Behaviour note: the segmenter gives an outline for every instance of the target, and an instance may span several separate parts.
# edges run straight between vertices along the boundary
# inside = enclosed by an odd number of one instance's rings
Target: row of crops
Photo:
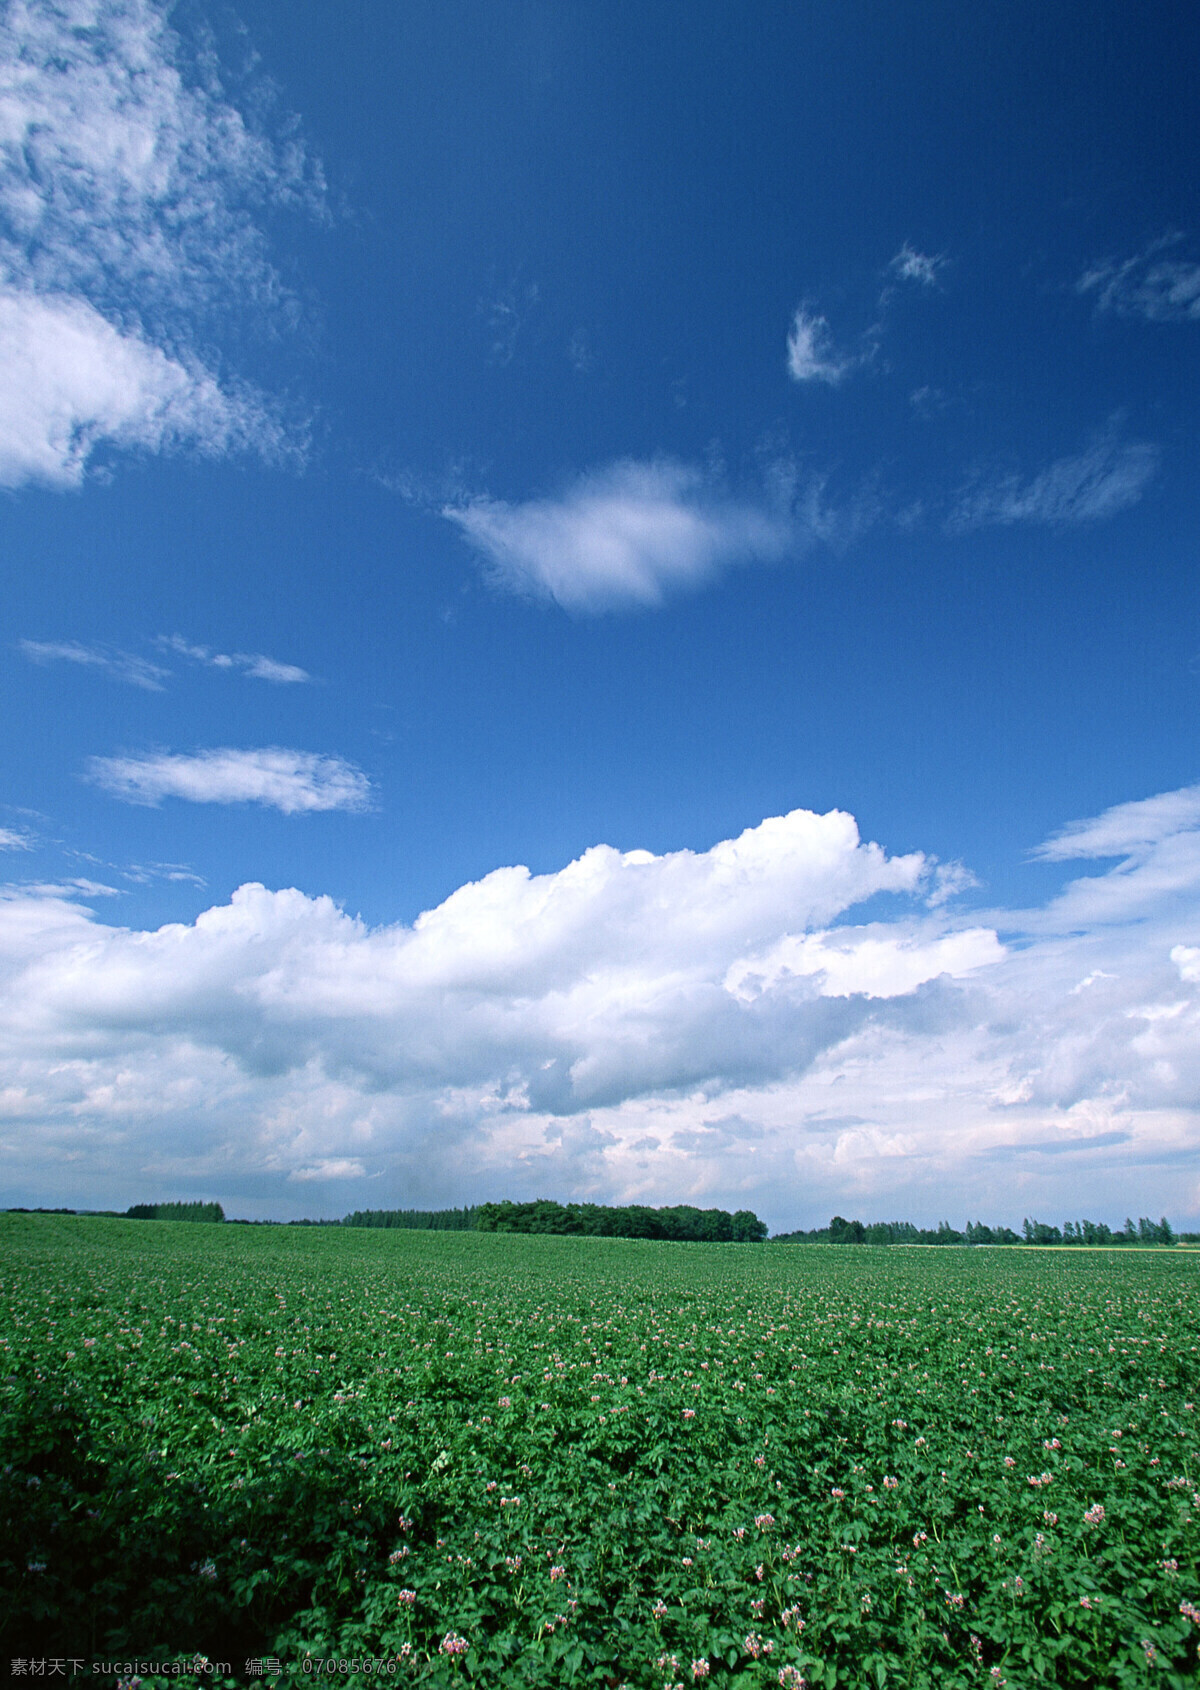
[[[1186,1252],[774,1249],[472,1233],[224,1227],[0,1215],[0,1627],[14,1674],[102,1670],[93,1683],[200,1656],[204,1683],[351,1677],[428,1685],[830,1687],[1194,1685],[1200,1636],[1200,1360],[1196,1257]]]

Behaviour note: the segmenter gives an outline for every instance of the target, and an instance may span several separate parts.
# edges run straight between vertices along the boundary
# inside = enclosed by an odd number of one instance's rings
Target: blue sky
[[[1200,1224],[1200,774],[1195,747],[1200,638],[1196,559],[1200,237],[1191,77],[1200,28],[1183,8],[711,5],[193,5],[12,0],[0,10],[0,513],[8,577],[0,611],[6,754],[0,813],[0,1186],[10,1202],[92,1205],[215,1196],[233,1213],[281,1216],[522,1196],[748,1204],[780,1228],[847,1213],[920,1220],[1149,1213]]]

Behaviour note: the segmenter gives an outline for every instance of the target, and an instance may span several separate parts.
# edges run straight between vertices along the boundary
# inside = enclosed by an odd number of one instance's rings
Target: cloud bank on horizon
[[[922,1211],[951,1177],[969,1209],[1009,1216],[1045,1197],[1044,1173],[1076,1167],[1083,1204],[1121,1208],[1133,1169],[1165,1197],[1200,1148],[1200,919],[1200,816],[1195,789],[1126,805],[1066,829],[1045,853],[1127,853],[1117,867],[1073,883],[1040,910],[958,914],[935,898],[937,864],[921,852],[891,857],[841,812],[791,811],[701,852],[648,853],[597,846],[554,874],[499,868],[406,925],[371,928],[324,898],[248,885],[192,922],[139,932],[101,922],[66,889],[10,887],[0,905],[0,1071],[6,1178],[18,1186],[39,1176],[65,1198],[82,1179],[113,1190],[132,1174],[171,1189],[279,1191],[310,1184],[352,1207],[370,1204],[373,1179],[418,1179],[429,1200],[554,1192],[606,1200],[744,1201],[785,1225],[791,1194],[894,1212]]]

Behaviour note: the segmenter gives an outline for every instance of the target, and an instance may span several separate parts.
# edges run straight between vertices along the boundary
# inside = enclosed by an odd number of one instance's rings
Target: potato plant
[[[43,1216],[0,1216],[0,1621],[5,1659],[76,1657],[101,1666],[148,1657],[228,1662],[227,1683],[250,1683],[251,1660],[278,1661],[277,1683],[350,1676],[432,1686],[544,1687],[898,1687],[1190,1686],[1197,1682],[1200,1344],[1196,1257],[1176,1253],[676,1244],[554,1237],[189,1225]]]

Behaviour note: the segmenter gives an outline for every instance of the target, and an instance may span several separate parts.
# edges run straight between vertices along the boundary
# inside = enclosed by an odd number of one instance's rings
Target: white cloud
[[[944,267],[946,262],[944,255],[927,255],[919,252],[906,242],[890,262],[889,269],[902,280],[912,281],[924,286],[936,286],[939,273]]]
[[[1195,832],[1200,826],[1200,784],[1111,807],[1097,818],[1071,822],[1034,850],[1033,856],[1045,861],[1142,855],[1156,845],[1177,835]]]
[[[282,662],[262,653],[226,653],[216,652],[206,646],[195,644],[178,635],[160,637],[157,642],[159,648],[188,658],[203,665],[228,670],[237,669],[249,676],[276,684],[301,684],[312,681],[311,675],[299,666]]]
[[[742,503],[712,488],[698,471],[670,461],[639,463],[625,461],[580,478],[560,496],[514,504],[483,497],[444,507],[442,514],[457,525],[486,560],[497,583],[509,589],[552,599],[568,610],[594,612],[623,607],[660,605],[669,592],[696,586],[734,564],[777,560],[796,542],[800,531],[789,512],[767,501]]]
[[[309,682],[312,678],[304,669],[298,666],[281,662],[263,654],[252,654],[236,653],[233,658],[234,664],[242,668],[251,678],[262,679],[274,684],[300,684]]]
[[[228,104],[206,63],[182,75],[183,45],[166,23],[166,8],[146,0],[62,0],[61,5],[11,0],[0,20],[0,485],[76,486],[97,446],[155,451],[184,446],[212,454],[248,448],[275,457],[290,444],[273,409],[244,386],[218,382],[196,352],[224,313],[277,312],[283,294],[251,211],[271,201],[318,205],[320,184],[295,140],[276,144]]]
[[[94,757],[88,763],[89,778],[109,792],[132,803],[155,806],[169,796],[200,803],[255,803],[291,814],[338,810],[363,810],[369,806],[370,786],[365,774],[341,758],[278,748],[243,750],[224,748],[188,754],[152,753],[140,756]]]
[[[896,858],[861,840],[850,816],[793,811],[699,853],[592,850],[554,874],[504,867],[459,890],[411,924],[370,928],[325,899],[249,885],[191,922],[143,932],[106,924],[77,904],[83,887],[10,888],[0,901],[0,1168],[17,1201],[130,1202],[150,1185],[220,1195],[257,1187],[270,1208],[322,1203],[321,1182],[372,1182],[342,1204],[434,1205],[508,1194],[747,1204],[781,1225],[845,1214],[1004,1219],[1086,1213],[1120,1222],[1128,1208],[1186,1220],[1200,1211],[1200,1188],[1180,1182],[1200,1151],[1200,824],[1187,795],[1165,795],[1065,829],[1072,852],[1132,843],[1136,852],[1090,882],[1094,921],[1066,894],[1035,911],[931,912],[925,900],[938,866],[920,853]],[[1166,876],[1156,852],[1190,850],[1192,880]],[[871,921],[851,920],[871,898]]]
[[[787,340],[787,368],[792,379],[798,382],[820,382],[830,385],[838,385],[860,360],[837,352],[826,318],[799,305],[795,312]]]
[[[324,1158],[312,1165],[295,1169],[288,1177],[292,1182],[303,1182],[354,1179],[362,1178],[367,1173],[362,1161],[357,1158]]]
[[[168,672],[160,667],[134,655],[111,648],[94,645],[85,645],[77,641],[40,641],[22,638],[18,648],[32,661],[41,664],[63,661],[86,667],[95,668],[115,679],[152,691],[161,691]]]
[[[1160,322],[1200,321],[1200,262],[1163,256],[1182,241],[1182,235],[1174,234],[1154,242],[1141,253],[1125,261],[1105,260],[1086,271],[1076,284],[1079,294],[1094,293],[1098,309]]]
[[[861,994],[869,998],[890,998],[908,994],[924,983],[944,975],[959,979],[1000,961],[1006,952],[991,928],[969,928],[931,938],[910,930],[898,935],[879,925],[871,928],[840,928],[820,934],[788,935],[759,956],[742,959],[726,977],[725,987],[746,1002],[793,981],[812,981],[821,996],[846,997]]]
[[[185,445],[212,456],[240,446],[253,446],[272,456],[283,451],[283,431],[260,404],[229,394],[198,366],[190,369],[133,333],[120,333],[88,303],[65,296],[44,297],[0,288],[0,485],[12,488],[31,481],[62,489],[80,485],[90,456],[102,441],[123,449],[161,451]]]
[[[0,826],[0,850],[22,850],[31,848],[33,841],[28,834]]]
[[[960,495],[946,525],[951,531],[960,532],[987,525],[1029,522],[1070,525],[1104,519],[1137,502],[1158,470],[1160,454],[1154,443],[1140,441],[1122,442],[1111,428],[1080,453],[1060,459],[1026,481],[1014,473],[973,484]]]

